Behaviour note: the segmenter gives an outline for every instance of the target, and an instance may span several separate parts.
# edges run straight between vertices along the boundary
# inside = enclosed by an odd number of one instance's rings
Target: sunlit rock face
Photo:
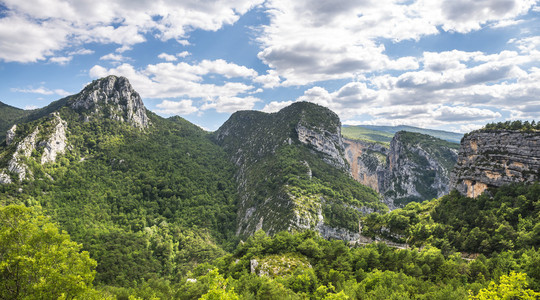
[[[505,130],[493,130],[489,131],[479,131],[468,134],[462,139],[458,161],[451,176],[451,186],[464,195],[474,198],[480,195],[489,187],[498,187],[505,184],[520,182],[531,182],[538,181],[540,176],[540,132],[525,132]]]
[[[144,129],[148,127],[150,123],[146,113],[146,109],[139,94],[133,88],[129,82],[125,77],[110,76],[94,81],[86,87],[70,101],[70,107],[76,110],[80,111],[84,110],[88,113],[87,118],[89,119],[96,116],[102,117],[103,116],[120,121],[129,123],[136,127]]]
[[[374,189],[380,193],[384,202],[391,210],[403,206],[412,201],[421,201],[443,196],[449,192],[450,173],[457,159],[457,146],[449,147],[450,143],[441,140],[431,136],[418,133],[400,131],[396,133],[389,146],[385,146],[378,143],[345,139],[345,156],[351,167],[351,174],[357,181]]]

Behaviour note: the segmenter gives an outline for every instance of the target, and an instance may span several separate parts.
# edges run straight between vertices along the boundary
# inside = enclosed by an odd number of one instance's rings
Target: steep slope
[[[0,142],[6,138],[6,134],[7,130],[11,128],[17,121],[30,113],[30,111],[17,108],[0,102]]]
[[[349,167],[343,156],[343,145],[340,133],[340,121],[336,114],[325,108],[312,103],[300,102],[287,107],[276,113],[268,114],[262,112],[248,111],[236,112],[215,134],[215,140],[229,153],[231,161],[239,167],[236,177],[239,187],[240,202],[238,208],[238,224],[237,235],[246,236],[260,229],[273,234],[282,230],[294,230],[313,229],[319,231],[326,237],[353,239],[357,233],[359,216],[364,212],[383,208],[375,191],[361,185],[354,181],[348,174]]]
[[[373,188],[383,195],[385,203],[391,208],[402,206],[412,201],[421,201],[441,196],[449,192],[449,180],[450,173],[457,159],[457,151],[458,145],[424,134],[400,131],[393,138],[388,148],[380,144],[354,140],[345,140],[345,147],[346,157],[351,167],[351,173],[356,180]]]
[[[47,106],[42,108],[31,110],[25,110],[13,107],[0,102],[0,141],[5,140],[7,131],[12,128],[14,124],[31,122],[44,117],[58,110],[65,105],[69,97],[52,102]]]
[[[60,100],[41,110],[42,117],[35,116],[31,121],[18,123],[10,142],[0,147],[2,178],[5,184],[0,186],[0,204],[21,203],[28,205],[39,205],[77,241],[83,243],[85,248],[98,263],[96,279],[98,283],[125,286],[151,278],[174,279],[177,273],[185,273],[195,264],[209,260],[224,253],[223,248],[232,247],[235,243],[237,188],[233,178],[235,167],[228,160],[224,151],[210,140],[207,132],[179,117],[164,119],[146,110],[140,98],[125,78],[112,76],[93,82],[78,94]]]
[[[345,156],[350,166],[351,175],[352,175],[354,179],[363,184],[372,188],[378,192],[384,195],[385,187],[385,181],[388,171],[388,162],[389,146],[384,145],[377,143],[360,140],[356,140],[344,139],[345,152]]]
[[[489,187],[498,187],[508,183],[521,182],[531,183],[540,179],[540,131],[523,132],[518,130],[500,129],[484,129],[467,134],[462,140],[457,164],[451,176],[451,185],[461,193],[469,197],[475,198],[481,194]]]

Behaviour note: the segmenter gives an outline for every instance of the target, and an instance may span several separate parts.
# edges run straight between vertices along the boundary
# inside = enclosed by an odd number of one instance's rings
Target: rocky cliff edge
[[[509,130],[487,130],[473,132],[465,136],[462,140],[457,163],[451,175],[451,186],[464,195],[474,198],[480,195],[489,187],[498,187],[505,184],[520,182],[531,182],[538,181],[540,177],[540,131],[532,132],[525,132]]]

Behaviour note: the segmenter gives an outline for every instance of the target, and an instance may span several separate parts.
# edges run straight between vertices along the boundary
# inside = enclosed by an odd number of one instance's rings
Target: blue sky
[[[535,0],[422,0],[414,1],[370,0],[298,1],[280,0],[183,1],[107,0],[0,0],[0,102],[27,109],[42,107],[64,96],[77,93],[92,80],[111,74],[126,76],[141,95],[147,108],[165,117],[179,115],[208,130],[216,130],[234,111],[252,109],[274,112],[295,101],[310,101],[326,106],[338,113],[344,124],[408,125],[463,132],[475,129],[489,122],[519,119],[540,120],[540,2]]]

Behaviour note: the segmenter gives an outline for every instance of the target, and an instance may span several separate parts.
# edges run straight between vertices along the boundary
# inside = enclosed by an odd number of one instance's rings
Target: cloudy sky
[[[540,120],[540,1],[532,0],[287,0],[154,0],[0,0],[0,101],[21,108],[30,109],[44,106],[55,100],[79,92],[89,81],[111,74],[126,76],[141,95],[147,108],[163,116],[179,115],[208,130],[216,130],[234,111],[252,109],[274,112],[295,101],[311,101],[328,107],[338,113],[345,124],[408,125],[465,132],[489,122],[519,119]]]

